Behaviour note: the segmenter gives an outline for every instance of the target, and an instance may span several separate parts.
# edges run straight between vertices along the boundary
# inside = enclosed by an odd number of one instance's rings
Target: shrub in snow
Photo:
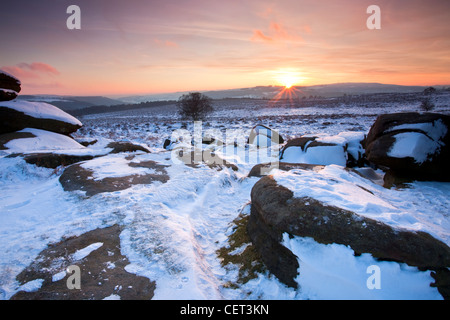
[[[213,111],[211,99],[205,95],[198,92],[193,92],[181,96],[178,101],[177,104],[179,114],[185,119],[190,119],[194,121],[203,120],[207,115]]]
[[[424,99],[423,99],[421,104],[420,107],[423,111],[430,111],[434,109],[435,107],[434,103],[432,102],[430,98],[426,98]]]

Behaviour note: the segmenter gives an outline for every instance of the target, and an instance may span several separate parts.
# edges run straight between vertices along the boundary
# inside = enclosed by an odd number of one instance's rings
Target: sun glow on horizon
[[[293,86],[298,85],[302,82],[303,82],[305,78],[301,76],[299,72],[291,70],[287,70],[286,69],[282,70],[278,70],[273,72],[273,77],[277,82],[279,84],[285,87],[285,89],[291,89]]]

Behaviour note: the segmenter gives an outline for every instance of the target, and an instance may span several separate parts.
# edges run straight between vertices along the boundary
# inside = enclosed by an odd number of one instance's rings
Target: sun
[[[299,73],[294,71],[288,70],[277,70],[274,75],[274,79],[281,85],[285,87],[285,89],[289,89],[296,85],[297,85],[301,82],[302,78]]]
[[[280,78],[280,82],[286,89],[290,89],[293,85],[295,85],[297,81],[298,80],[293,77],[289,76],[286,76],[281,79]]]

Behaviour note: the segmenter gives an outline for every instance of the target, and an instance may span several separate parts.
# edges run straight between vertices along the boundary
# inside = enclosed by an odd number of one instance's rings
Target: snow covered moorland
[[[129,291],[134,285],[139,298],[143,278],[147,279],[152,292],[144,296],[156,299],[443,299],[443,290],[436,287],[433,274],[438,271],[445,276],[448,272],[450,236],[450,183],[443,181],[392,180],[390,189],[383,186],[386,167],[370,167],[364,159],[364,149],[361,143],[379,115],[403,112],[419,112],[419,102],[368,102],[363,105],[336,101],[311,107],[294,107],[253,99],[216,100],[214,113],[199,127],[182,121],[177,115],[174,106],[80,116],[83,127],[68,135],[37,128],[20,128],[13,139],[3,136],[0,141],[0,244],[0,299],[31,298],[58,298],[49,291],[69,292],[66,286],[68,265],[81,265],[81,269],[100,265],[96,281],[82,298],[109,299],[130,299]],[[252,191],[264,172],[249,175],[255,165],[269,162],[270,179],[277,189],[290,190],[292,198],[283,200],[289,206],[298,199],[307,199],[301,205],[336,210],[354,214],[355,220],[400,232],[427,235],[424,239],[443,252],[432,266],[422,266],[420,257],[411,257],[403,262],[380,258],[380,252],[359,251],[344,243],[323,241],[313,236],[301,236],[281,230],[276,244],[293,254],[296,274],[284,282],[281,270],[271,267],[270,257],[261,252],[255,235],[248,232],[247,225],[255,210]],[[401,158],[415,152],[429,139],[424,155],[415,153],[422,162],[445,147],[441,141],[445,129],[439,121],[436,126],[425,124],[413,127],[412,134],[393,132],[399,135],[388,155]],[[283,139],[282,144],[267,143],[268,149],[247,142],[253,128],[262,124],[270,129],[269,141],[276,131]],[[108,239],[82,238],[87,232],[116,226],[120,253],[108,248]],[[436,113],[450,115],[450,93],[436,95]],[[71,161],[57,166],[32,164],[28,159],[36,155]],[[122,279],[106,276],[113,271],[136,275],[130,282],[107,284],[108,279]],[[58,249],[61,243],[67,254],[53,257],[46,249]],[[333,223],[333,215],[321,217],[319,226]],[[208,132],[208,142],[195,140],[196,132],[202,137]],[[73,239],[85,239],[76,247],[68,246]],[[418,136],[420,127],[430,133],[426,138]],[[87,276],[82,271],[80,282],[82,292]],[[57,120],[71,120],[58,112]],[[266,134],[262,129],[262,136],[252,141],[263,141]],[[412,140],[417,141],[417,147],[409,147]],[[199,160],[188,163],[179,159]],[[188,137],[180,141],[181,132]]]

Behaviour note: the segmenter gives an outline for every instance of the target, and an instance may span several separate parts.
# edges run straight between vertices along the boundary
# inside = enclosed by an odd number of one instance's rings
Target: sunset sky
[[[0,27],[1,33],[0,68],[18,77],[22,83],[22,94],[104,95],[108,96],[186,91],[196,91],[250,87],[261,85],[280,85],[286,77],[295,79],[295,85],[308,85],[347,82],[374,82],[409,85],[450,85],[450,1],[386,0],[352,0],[344,1],[290,0],[279,1],[251,0],[202,1],[198,0],[121,0],[38,0],[1,0]],[[368,5],[377,4],[381,9],[381,30],[369,30],[366,25]],[[81,30],[67,30],[67,6],[75,4],[81,8]]]

